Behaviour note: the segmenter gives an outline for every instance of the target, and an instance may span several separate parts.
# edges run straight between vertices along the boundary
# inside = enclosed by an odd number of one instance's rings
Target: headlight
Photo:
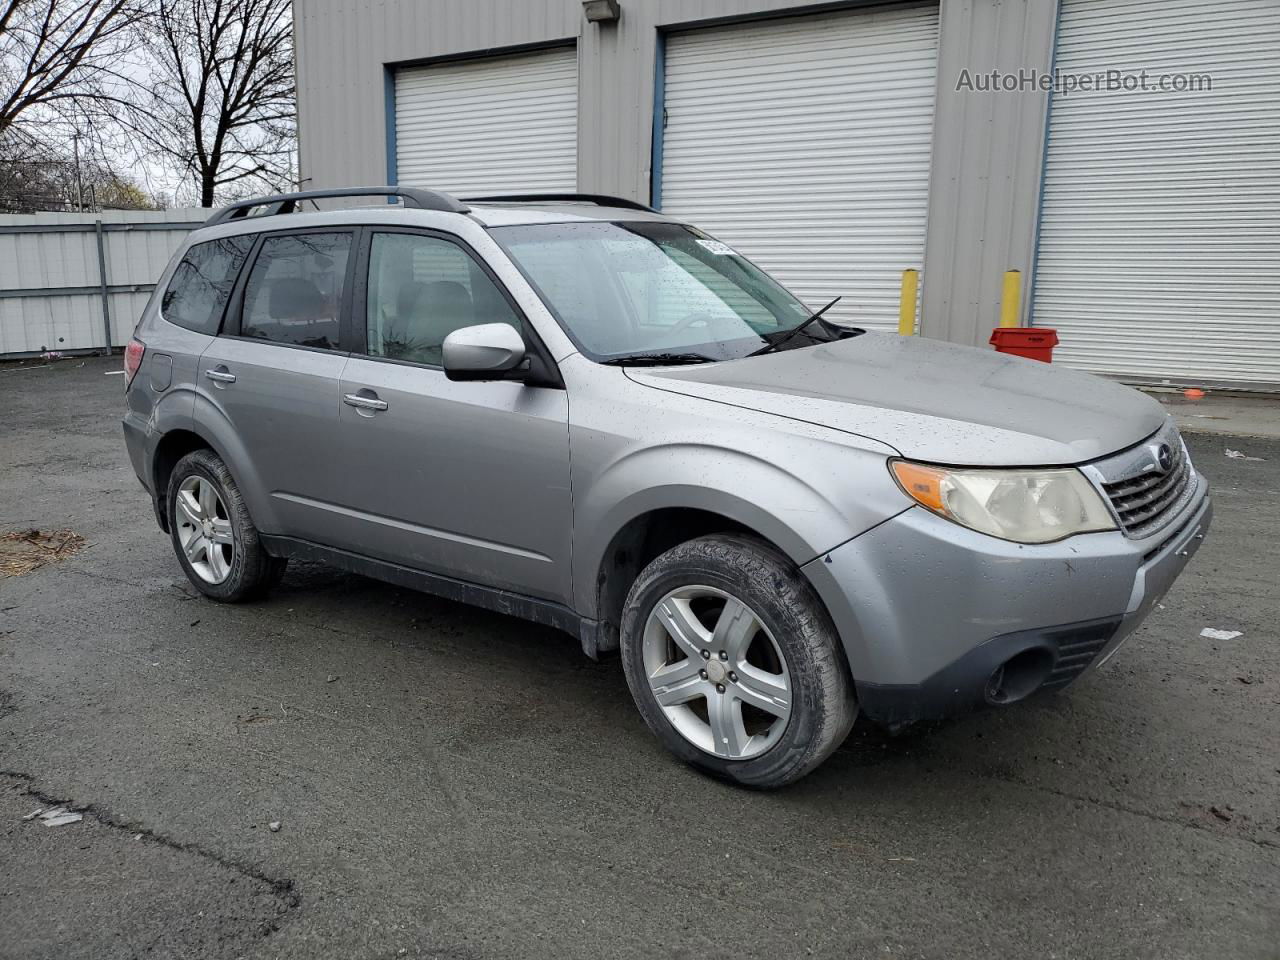
[[[1019,543],[1049,543],[1080,533],[1116,529],[1116,523],[1099,493],[1079,471],[1073,468],[1047,469],[973,469],[940,467],[893,459],[889,465],[903,492],[930,511],[971,529]]]

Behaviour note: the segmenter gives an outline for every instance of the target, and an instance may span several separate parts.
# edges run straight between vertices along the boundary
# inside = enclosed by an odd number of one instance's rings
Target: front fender
[[[696,509],[723,516],[769,540],[799,567],[903,509],[901,497],[874,493],[884,482],[869,485],[859,497],[856,475],[862,467],[874,469],[877,480],[884,474],[884,457],[865,451],[823,446],[804,455],[800,448],[773,461],[740,450],[700,443],[674,443],[627,451],[588,478],[575,477],[575,543],[573,568],[575,605],[586,618],[598,618],[597,580],[614,536],[633,520],[653,511],[673,508]],[[779,454],[786,454],[787,439],[779,437]],[[834,461],[842,461],[849,470],[845,477]]]

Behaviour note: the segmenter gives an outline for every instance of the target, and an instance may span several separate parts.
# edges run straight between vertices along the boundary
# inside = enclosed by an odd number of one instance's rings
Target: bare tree
[[[40,210],[74,209],[76,193],[74,165],[66,156],[52,148],[41,139],[29,135],[20,127],[11,126],[0,138],[0,211],[8,213],[25,213]]]
[[[55,210],[142,209],[160,209],[161,199],[149,194],[128,174],[107,163],[90,151],[77,157],[70,147],[52,146],[43,139],[31,136],[19,124],[0,136],[0,212],[21,213]]]
[[[0,138],[20,121],[30,119],[46,122],[52,117],[65,117],[94,108],[97,101],[107,96],[104,84],[112,79],[135,13],[128,0],[0,0]]]
[[[151,6],[138,23],[139,45],[149,60],[151,75],[124,121],[146,157],[165,163],[195,188],[201,206],[212,206],[216,197],[287,186],[291,179],[296,130],[291,8],[290,0],[151,0]]]

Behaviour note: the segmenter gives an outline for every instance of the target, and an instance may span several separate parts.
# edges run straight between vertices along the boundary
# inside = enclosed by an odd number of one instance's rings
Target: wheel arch
[[[176,428],[163,434],[157,444],[151,459],[151,472],[152,488],[155,492],[158,519],[161,527],[165,532],[169,532],[169,519],[167,514],[166,503],[169,480],[176,465],[186,455],[198,449],[213,449],[205,439],[192,430],[185,428]]]
[[[639,506],[607,527],[612,533],[593,542],[588,570],[589,582],[578,585],[588,608],[584,615],[599,622],[598,641],[601,651],[618,648],[621,617],[627,594],[639,573],[656,557],[680,543],[716,533],[734,533],[757,540],[793,564],[801,575],[808,579],[802,566],[812,550],[797,534],[750,502],[716,493],[714,498],[693,495],[693,490],[672,496],[669,504]]]
[[[883,480],[882,460],[866,461],[859,452],[785,445],[768,456],[740,445],[685,439],[619,450],[590,472],[575,471],[574,535],[572,596],[577,613],[596,626],[599,650],[617,646],[620,608],[643,563],[676,543],[714,532],[740,532],[766,544],[800,570],[830,615],[833,599],[804,566],[840,544],[852,539],[902,508],[870,480]]]
[[[199,449],[209,449],[223,461],[245,500],[255,525],[266,533],[274,529],[274,516],[258,481],[258,477],[241,443],[231,430],[229,422],[224,421],[225,429],[218,431],[209,430],[198,420],[167,431],[161,435],[151,456],[151,476],[154,486],[157,517],[166,533],[169,529],[166,502],[169,479],[178,462],[189,453]],[[264,525],[264,521],[273,524],[269,528]]]

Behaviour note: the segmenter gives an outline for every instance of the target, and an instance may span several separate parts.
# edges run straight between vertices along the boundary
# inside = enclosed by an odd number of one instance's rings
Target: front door
[[[339,436],[344,462],[342,509],[334,519],[335,546],[409,566],[523,594],[569,604],[571,524],[567,400],[564,390],[509,382],[449,382],[440,364],[443,339],[453,330],[480,323],[506,322],[520,328],[524,321],[509,298],[467,248],[445,236],[419,232],[371,231],[367,238],[368,293],[354,309],[365,318],[365,349],[354,351],[342,374]]]
[[[264,532],[322,541],[330,504],[338,494],[333,467],[333,445],[338,423],[340,377],[348,358],[340,340],[341,318],[347,306],[354,240],[351,231],[269,234],[263,237],[237,303],[232,307],[222,334],[214,339],[201,357],[198,378],[199,401],[215,407],[225,425],[228,465],[255,509],[254,518]]]

